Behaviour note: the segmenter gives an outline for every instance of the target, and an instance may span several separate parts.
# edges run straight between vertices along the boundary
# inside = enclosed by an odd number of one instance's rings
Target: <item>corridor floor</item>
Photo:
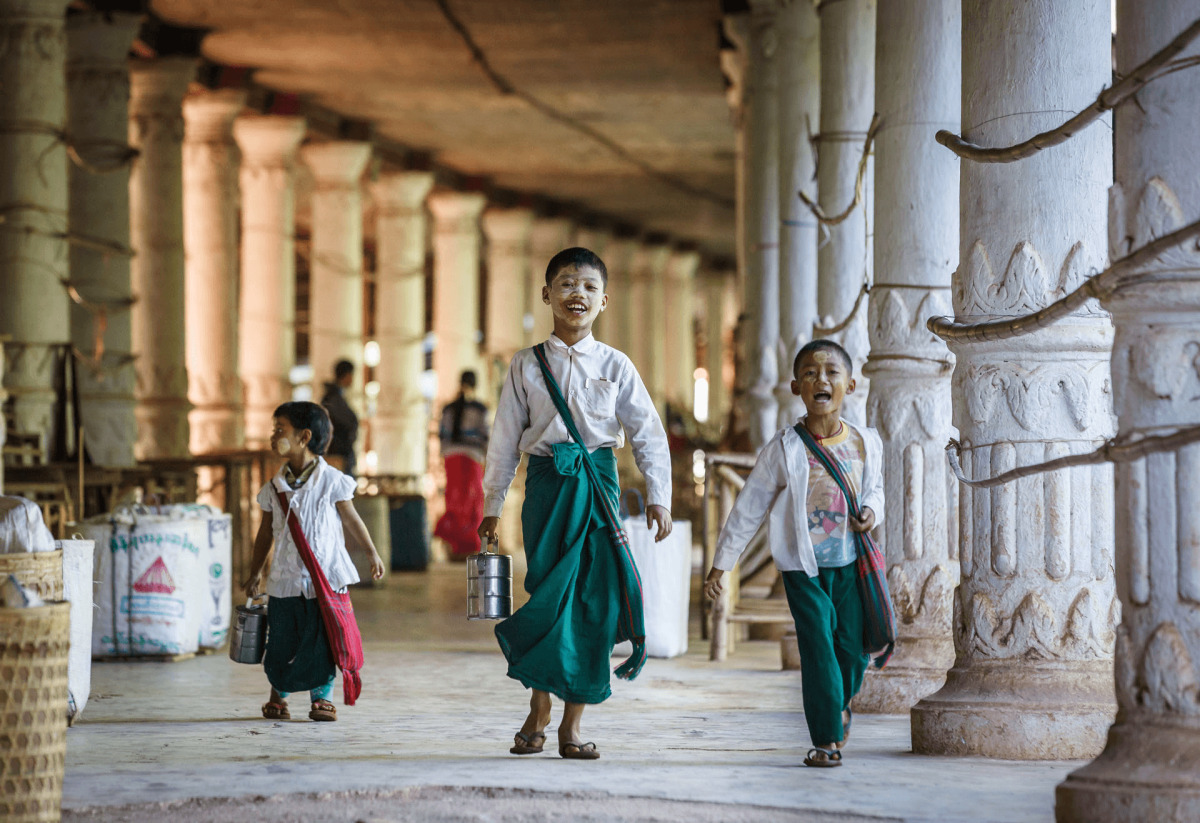
[[[682,658],[650,661],[637,682],[614,681],[614,698],[584,713],[584,737],[597,742],[603,758],[594,762],[563,761],[553,753],[518,758],[506,752],[527,708],[527,692],[507,676],[488,624],[464,619],[465,586],[462,566],[435,566],[428,573],[395,575],[382,588],[355,590],[353,596],[366,643],[363,696],[355,707],[340,706],[336,723],[309,723],[303,694],[292,701],[297,721],[265,721],[258,710],[268,690],[261,668],[235,664],[222,654],[176,663],[95,663],[91,696],[80,722],[69,731],[63,803],[65,821],[340,821],[758,821],[902,821],[1008,823],[1052,820],[1053,788],[1077,763],[1048,764],[916,756],[910,753],[908,717],[860,716],[842,769],[808,769],[801,762],[808,746],[796,674],[779,671],[778,643],[745,643],[722,665],[707,662],[707,645],[694,636],[690,653]]]

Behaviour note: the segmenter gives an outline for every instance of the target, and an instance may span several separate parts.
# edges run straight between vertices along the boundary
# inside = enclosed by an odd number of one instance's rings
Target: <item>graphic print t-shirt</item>
[[[852,534],[847,525],[849,516],[846,500],[837,484],[814,455],[806,449],[809,465],[807,500],[808,526],[819,568],[835,568],[851,564],[856,558],[856,550]],[[865,448],[862,437],[850,427],[843,423],[840,433],[820,441],[837,462],[856,496],[861,493]]]

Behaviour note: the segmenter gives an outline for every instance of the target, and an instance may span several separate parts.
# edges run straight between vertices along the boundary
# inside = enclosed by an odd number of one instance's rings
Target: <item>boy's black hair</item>
[[[474,370],[466,370],[461,373],[460,380],[460,386],[471,388],[475,388],[477,384],[477,376]]]
[[[335,365],[334,370],[335,379],[339,380],[348,375],[352,374],[355,368],[353,363],[351,361],[343,359],[338,361]]]
[[[827,339],[816,339],[804,345],[797,354],[793,364],[793,375],[798,379],[801,361],[804,356],[821,350],[833,352],[841,359],[849,375],[853,376],[853,364],[852,359],[846,350],[835,341]]]
[[[327,411],[321,405],[307,401],[290,401],[282,404],[275,410],[273,417],[286,419],[297,431],[307,429],[312,433],[308,448],[314,455],[324,455],[329,445],[332,433],[332,424]]]
[[[608,277],[606,266],[599,256],[588,249],[580,247],[572,247],[558,252],[548,263],[545,276],[545,282],[548,287],[557,274],[563,269],[573,265],[580,268],[587,266],[593,268],[600,274],[604,288],[607,289]]]

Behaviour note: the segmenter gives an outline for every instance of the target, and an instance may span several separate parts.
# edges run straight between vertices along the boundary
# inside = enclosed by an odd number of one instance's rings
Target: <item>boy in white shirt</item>
[[[671,467],[666,435],[651,398],[628,356],[594,339],[591,326],[607,304],[607,270],[600,258],[585,248],[571,248],[557,253],[547,266],[542,299],[553,311],[554,333],[545,344],[520,351],[513,358],[496,411],[484,475],[485,507],[479,535],[494,542],[504,500],[523,453],[529,455],[522,523],[528,569],[525,582],[530,601],[496,628],[496,635],[509,664],[508,675],[533,690],[528,715],[510,751],[516,755],[542,752],[553,693],[566,703],[558,730],[559,752],[563,758],[592,760],[600,757],[594,743],[583,743],[578,725],[585,704],[602,702],[610,695],[609,662],[615,642],[633,640],[634,653],[615,673],[633,680],[645,661],[640,582],[616,514],[619,491],[614,450],[621,448],[628,433],[637,465],[647,482],[647,524],[661,542],[670,532]]]
[[[858,588],[854,532],[868,532],[881,521],[883,509],[882,444],[876,430],[847,423],[839,417],[843,398],[855,390],[850,356],[840,345],[830,340],[815,340],[801,348],[794,362],[793,393],[803,399],[808,414],[793,427],[783,428],[764,447],[722,530],[705,587],[706,595],[715,599],[722,593],[724,573],[731,570],[768,513],[768,538],[775,563],[781,574],[796,628],[801,661],[804,712],[813,745],[804,762],[811,767],[841,766],[843,748],[850,724],[850,701],[860,688],[870,658],[864,648],[864,609]],[[834,460],[861,504],[860,517],[855,518],[836,480],[804,442],[797,428],[802,427]]]
[[[255,541],[250,575],[243,585],[247,597],[255,597],[262,587],[262,572],[274,549],[274,557],[266,583],[268,599],[268,638],[263,663],[272,690],[261,710],[266,719],[291,719],[286,697],[293,691],[308,690],[311,703],[309,718],[315,721],[336,721],[336,708],[329,699],[337,668],[324,625],[314,583],[296,547],[287,523],[289,511],[296,514],[303,534],[331,588],[338,593],[360,580],[346,547],[343,528],[372,553],[372,578],[380,580],[385,569],[366,528],[351,501],[356,487],[354,479],[329,465],[322,457],[333,435],[327,410],[312,402],[296,401],[283,404],[275,410],[271,448],[287,460],[270,483],[261,488],[257,500],[264,514]],[[286,510],[279,501],[279,492],[288,500]]]

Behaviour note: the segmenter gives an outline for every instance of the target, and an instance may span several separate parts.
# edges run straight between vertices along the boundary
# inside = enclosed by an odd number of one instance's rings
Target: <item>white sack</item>
[[[65,540],[58,543],[63,552],[64,599],[70,602],[70,647],[68,659],[68,687],[70,702],[68,712],[68,721],[73,723],[84,709],[90,693],[91,663],[91,647],[93,616],[93,588],[94,544],[93,540]]]
[[[630,549],[641,578],[647,653],[648,657],[669,658],[686,653],[688,646],[688,623],[692,561],[691,522],[686,520],[675,521],[670,535],[660,543],[654,543],[655,530],[647,529],[645,514],[623,516],[622,522],[630,543]]]
[[[45,525],[40,507],[34,502],[22,497],[14,496],[0,496],[0,553],[44,552],[55,550],[53,534]]]
[[[96,656],[178,655],[196,652],[210,594],[206,569],[209,552],[208,521],[200,519],[181,520],[167,516],[138,514],[126,509],[114,514],[91,518],[80,525],[79,531],[96,542],[95,563],[96,579],[92,653]]]

